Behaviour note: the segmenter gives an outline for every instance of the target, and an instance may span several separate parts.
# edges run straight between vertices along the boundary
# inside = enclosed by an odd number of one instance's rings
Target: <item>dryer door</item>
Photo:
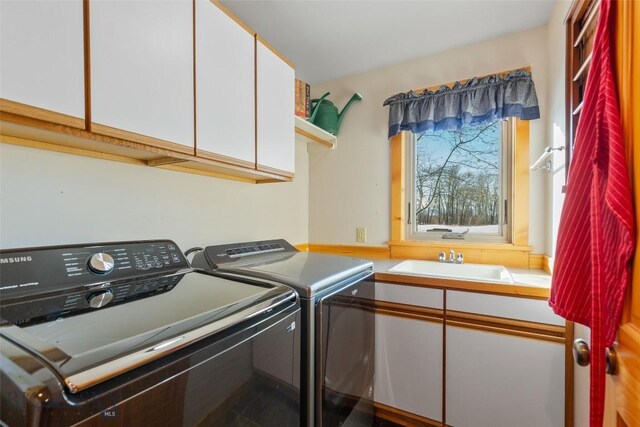
[[[332,295],[321,299],[316,309],[318,316],[316,340],[317,360],[316,396],[321,396],[316,413],[319,419],[317,424],[325,426],[373,425],[373,394],[374,374],[375,320],[373,306],[375,295],[374,281],[367,280],[356,283]]]

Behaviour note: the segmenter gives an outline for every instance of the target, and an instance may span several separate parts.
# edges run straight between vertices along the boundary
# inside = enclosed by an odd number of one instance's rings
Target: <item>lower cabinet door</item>
[[[376,402],[436,421],[442,421],[443,323],[412,319],[388,315],[376,314],[375,398]]]
[[[501,426],[536,427],[564,427],[564,344],[450,326],[446,327],[446,424],[457,427],[497,427]]]

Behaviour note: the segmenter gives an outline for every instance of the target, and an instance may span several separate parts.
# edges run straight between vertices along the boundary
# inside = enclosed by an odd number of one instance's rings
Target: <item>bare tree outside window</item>
[[[489,234],[497,235],[501,233],[503,192],[501,168],[502,150],[502,121],[497,121],[492,123],[476,126],[466,126],[458,130],[439,131],[429,132],[415,137],[414,166],[415,194],[413,213],[416,233],[429,232],[463,231],[469,229],[470,233]]]

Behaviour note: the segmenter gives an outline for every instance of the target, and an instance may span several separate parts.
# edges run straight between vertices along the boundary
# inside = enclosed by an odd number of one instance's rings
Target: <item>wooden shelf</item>
[[[300,117],[295,116],[295,125],[296,141],[308,143],[308,144],[321,147],[324,149],[331,150],[337,146],[337,137],[331,134]]]

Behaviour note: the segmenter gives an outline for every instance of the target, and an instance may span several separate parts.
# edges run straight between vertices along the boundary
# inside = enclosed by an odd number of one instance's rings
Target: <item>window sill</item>
[[[423,241],[393,240],[389,241],[390,253],[391,258],[417,259],[428,260],[437,260],[440,252],[446,253],[450,250],[463,253],[466,262],[485,264],[499,264],[513,267],[530,268],[530,256],[532,252],[532,246],[516,245],[508,243],[483,243],[444,239],[440,241]]]

